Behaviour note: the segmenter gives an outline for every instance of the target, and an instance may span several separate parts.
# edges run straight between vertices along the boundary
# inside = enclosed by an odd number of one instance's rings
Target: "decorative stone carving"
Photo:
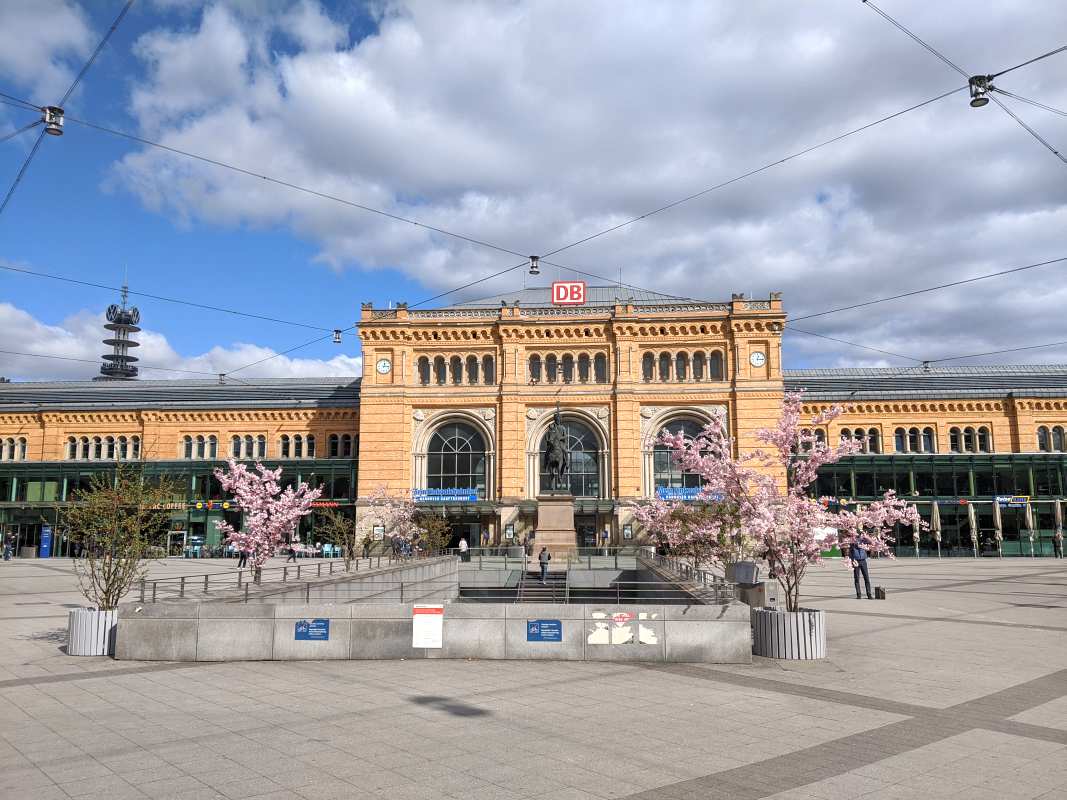
[[[491,408],[486,408],[481,411],[481,416],[486,420],[491,420],[495,418],[495,409]]]
[[[728,406],[724,404],[695,404],[680,406],[643,406],[640,413],[642,418],[641,427],[642,440],[646,440],[659,432],[654,429],[654,419],[659,420],[664,412],[678,412],[680,416],[686,412],[692,412],[691,416],[709,418],[719,410],[728,412]]]
[[[642,407],[640,412],[643,419],[651,419],[660,409],[657,407],[646,406]]]
[[[529,420],[536,420],[540,415],[543,409],[533,408],[528,408],[526,415]]]
[[[605,407],[599,407],[596,412],[597,417],[602,420],[607,419],[609,415],[609,410]]]

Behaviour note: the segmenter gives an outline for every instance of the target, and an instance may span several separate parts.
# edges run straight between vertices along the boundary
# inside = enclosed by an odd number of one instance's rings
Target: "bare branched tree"
[[[354,514],[350,515],[334,509],[327,509],[316,512],[315,529],[316,535],[321,535],[323,541],[333,544],[341,548],[346,572],[350,571],[352,560],[358,556],[358,547],[362,544],[359,530]]]
[[[148,566],[146,559],[154,540],[165,528],[170,516],[167,506],[178,487],[168,478],[146,478],[143,469],[121,465],[114,474],[100,473],[93,476],[89,488],[75,493],[65,518],[69,539],[82,545],[82,558],[75,560],[75,570],[83,596],[99,610],[113,610],[121,600],[146,573]]]

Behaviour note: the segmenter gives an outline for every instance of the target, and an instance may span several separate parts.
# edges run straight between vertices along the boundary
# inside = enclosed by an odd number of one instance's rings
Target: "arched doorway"
[[[487,491],[487,456],[485,438],[469,424],[462,422],[446,422],[436,429],[427,446],[426,489],[468,489],[473,491],[479,500],[485,500]],[[452,536],[448,547],[458,547],[461,538],[465,539],[470,547],[480,546],[482,526],[476,516],[452,519]]]
[[[652,457],[653,463],[652,468],[653,488],[655,492],[661,489],[677,490],[682,489],[699,489],[702,485],[699,473],[686,472],[678,465],[673,457],[673,451],[663,444],[657,441],[653,448]],[[676,418],[661,428],[661,433],[681,434],[688,440],[693,440],[703,432],[704,424],[691,418]]]

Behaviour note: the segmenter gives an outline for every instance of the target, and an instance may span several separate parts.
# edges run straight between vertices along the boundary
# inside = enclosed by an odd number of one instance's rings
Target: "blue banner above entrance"
[[[455,503],[478,502],[477,490],[472,488],[456,488],[454,489],[413,489],[412,493],[414,502],[438,502]]]
[[[657,487],[656,491],[657,497],[661,500],[694,500],[699,496],[701,489],[697,487],[676,488],[674,487]]]

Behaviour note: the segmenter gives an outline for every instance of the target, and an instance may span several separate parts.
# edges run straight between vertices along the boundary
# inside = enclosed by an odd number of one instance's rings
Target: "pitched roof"
[[[803,389],[807,398],[814,400],[928,399],[955,398],[1002,398],[1010,396],[1041,397],[1045,396],[1060,397],[1067,396],[1067,365],[1042,365],[1038,366],[984,366],[889,368],[858,368],[791,370],[784,371],[785,389],[794,391]]]
[[[286,378],[262,379],[241,383],[232,380],[224,384],[211,380],[20,382],[0,383],[0,411],[141,409],[192,409],[327,407],[344,407],[358,405],[360,379],[352,377],[325,377],[321,378]]]

